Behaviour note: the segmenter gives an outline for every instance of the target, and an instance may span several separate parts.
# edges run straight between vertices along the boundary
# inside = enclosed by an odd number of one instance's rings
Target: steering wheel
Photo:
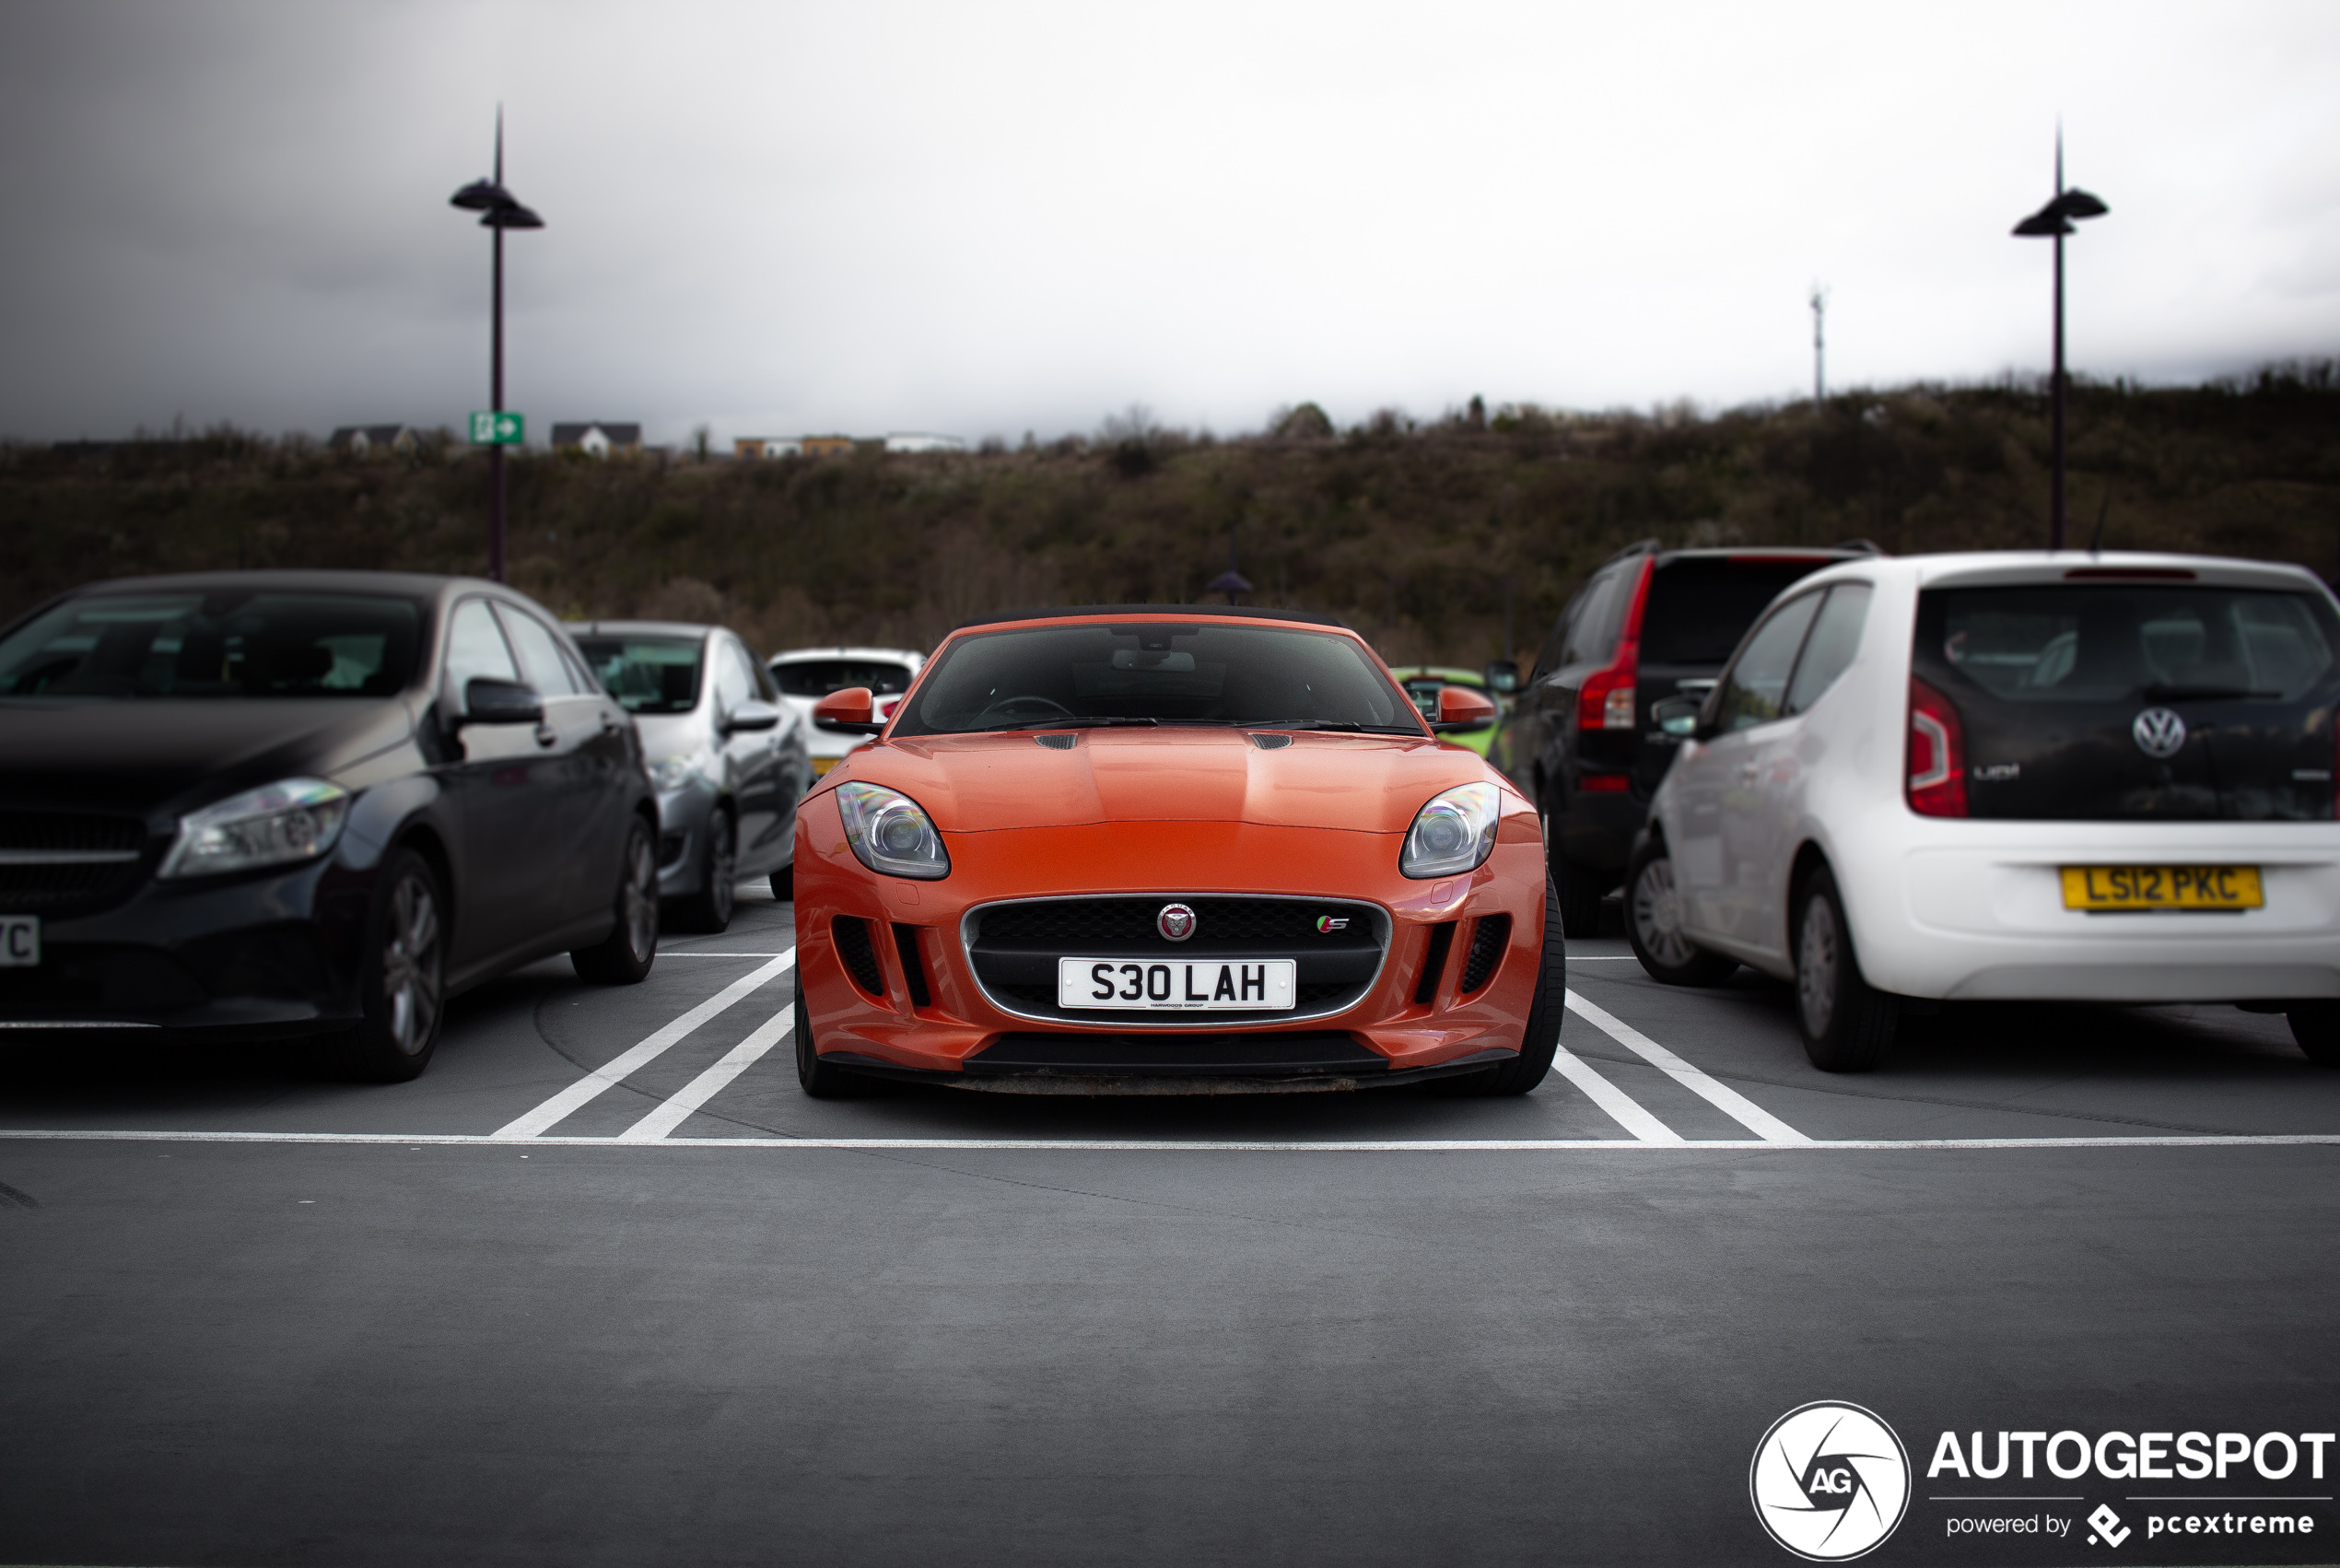
[[[1045,718],[1051,714],[1067,718],[1072,718],[1071,709],[1042,695],[1023,695],[999,699],[990,704],[977,715],[975,723],[979,724],[1020,717],[1028,712],[1035,717]]]

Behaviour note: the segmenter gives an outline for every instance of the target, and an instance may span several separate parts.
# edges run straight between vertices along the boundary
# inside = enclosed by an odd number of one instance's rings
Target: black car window
[[[2154,696],[2217,696],[2292,699],[2321,685],[2335,662],[2329,613],[2306,593],[2206,587],[2168,587],[2106,583],[1928,591],[1924,608],[1939,618],[1940,657],[2000,699],[2026,703],[2085,702]]]
[[[416,671],[423,607],[408,600],[330,593],[261,592],[225,589],[175,593],[92,593],[71,599],[32,618],[0,640],[0,696],[88,698],[300,697],[333,698],[385,696],[404,689]]]
[[[840,690],[866,685],[875,696],[898,695],[907,690],[913,672],[899,661],[838,658],[835,659],[783,660],[773,664],[771,672],[781,691],[790,696],[817,699]]]
[[[1766,607],[1796,580],[1831,563],[1827,557],[1750,556],[1693,556],[1665,560],[1653,573],[1641,627],[1640,660],[1646,666],[1716,669],[1727,661],[1742,637]]]
[[[1627,588],[1643,568],[1645,558],[1638,557],[1607,568],[1594,579],[1573,616],[1558,662],[1559,667],[1608,664],[1614,657],[1628,594]]]
[[[581,695],[579,689],[573,685],[556,636],[532,616],[509,604],[497,604],[497,611],[521,663],[524,679],[544,697]]]
[[[1871,597],[1870,586],[1861,583],[1841,583],[1831,588],[1811,629],[1789,685],[1784,712],[1791,715],[1808,711],[1852,662],[1857,650]]]
[[[1274,626],[1148,624],[1032,626],[966,636],[953,641],[924,674],[918,704],[896,716],[896,735],[912,736],[1111,719],[1229,725],[1353,728],[1421,735],[1423,731],[1411,704],[1352,638]]]
[[[521,677],[505,640],[485,600],[474,598],[461,602],[450,619],[446,661],[446,680],[450,688],[460,696],[473,678],[489,678],[516,682]]]
[[[1784,698],[1798,650],[1823,596],[1808,592],[1784,604],[1757,627],[1723,680],[1716,696],[1718,728],[1726,733],[1784,718]]]
[[[648,634],[591,634],[576,638],[601,685],[629,712],[643,714],[689,713],[696,707],[705,641],[704,637]]]

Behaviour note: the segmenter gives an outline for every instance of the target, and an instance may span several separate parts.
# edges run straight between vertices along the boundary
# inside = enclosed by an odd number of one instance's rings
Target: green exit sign
[[[470,442],[474,445],[521,445],[524,439],[524,416],[518,412],[475,411],[470,415]]]

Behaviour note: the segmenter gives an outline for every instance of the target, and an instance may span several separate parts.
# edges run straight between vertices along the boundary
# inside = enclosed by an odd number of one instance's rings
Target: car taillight
[[[874,718],[881,721],[890,720],[902,699],[900,696],[879,697],[875,702]]]
[[[1964,778],[1962,727],[1956,708],[1946,696],[1914,677],[1911,683],[1907,753],[1907,797],[1912,809],[1920,814],[1941,817],[1965,817],[1968,813]]]

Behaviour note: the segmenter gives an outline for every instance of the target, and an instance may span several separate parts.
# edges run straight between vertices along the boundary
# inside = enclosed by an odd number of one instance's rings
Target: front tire
[[[701,858],[699,891],[681,900],[677,911],[683,930],[716,935],[726,930],[734,910],[738,875],[736,836],[729,813],[719,806],[710,809],[704,833],[704,848]]]
[[[801,1085],[807,1095],[818,1099],[842,1099],[866,1097],[877,1092],[879,1084],[868,1077],[822,1060],[815,1047],[800,977],[795,992],[793,1030],[796,1062]]]
[[[1674,882],[1669,853],[1662,841],[1649,837],[1637,845],[1628,866],[1624,895],[1626,933],[1631,947],[1645,972],[1663,984],[1689,987],[1714,987],[1730,977],[1739,966],[1736,961],[1696,946],[1682,930],[1679,895]]]
[[[1514,1059],[1484,1071],[1444,1080],[1433,1080],[1431,1084],[1454,1096],[1484,1097],[1524,1095],[1537,1087],[1548,1074],[1556,1055],[1566,1004],[1565,942],[1557,895],[1548,876],[1546,892],[1543,949],[1531,1009],[1522,1035],[1520,1052]]]
[[[398,850],[386,863],[368,928],[368,945],[361,980],[362,1021],[326,1048],[327,1059],[342,1076],[364,1082],[392,1082],[411,1081],[426,1071],[439,1040],[444,1012],[443,962],[446,943],[445,899],[430,864],[410,850]]]
[[[2296,1043],[2311,1062],[2329,1068],[2340,1068],[2340,1001],[2320,1000],[2296,1005],[2287,1010],[2287,1016]]]
[[[647,977],[654,962],[659,925],[659,904],[655,854],[650,828],[638,815],[631,819],[621,860],[619,883],[614,895],[613,930],[605,940],[593,947],[571,951],[570,958],[577,974],[588,981],[603,984],[635,984]]]
[[[1875,1068],[1895,1036],[1900,999],[1869,987],[1862,976],[1840,895],[1830,871],[1824,866],[1816,869],[1799,887],[1796,903],[1796,994],[1799,1024],[1808,1058],[1821,1071],[1834,1072],[1867,1071]]]

